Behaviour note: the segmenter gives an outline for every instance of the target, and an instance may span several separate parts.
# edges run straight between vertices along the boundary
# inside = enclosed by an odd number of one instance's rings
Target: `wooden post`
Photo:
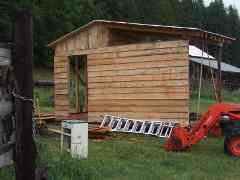
[[[217,60],[218,64],[217,77],[217,90],[218,100],[220,104],[222,101],[222,96],[221,92],[222,88],[222,74],[221,70],[222,54],[222,50],[223,44],[221,44],[223,43],[219,44],[218,49],[218,56]]]
[[[87,59],[87,55],[85,55],[84,58],[84,71],[85,85],[85,112],[88,112],[88,70]]]
[[[74,58],[75,68],[75,102],[76,100],[75,104],[76,102],[75,106],[76,112],[79,113],[80,111],[80,78],[79,65],[79,61],[78,57],[76,57]]]
[[[15,76],[16,82],[15,99],[16,132],[15,158],[16,180],[35,180],[35,167],[36,149],[33,138],[32,123],[33,101],[33,71],[32,73],[33,65],[33,37],[32,20],[32,16],[29,10],[22,10],[17,13],[15,25],[14,37],[13,60],[13,65]]]

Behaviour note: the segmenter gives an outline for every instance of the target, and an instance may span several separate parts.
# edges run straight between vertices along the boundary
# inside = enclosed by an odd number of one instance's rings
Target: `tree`
[[[53,62],[53,58],[52,51],[45,45],[53,40],[77,28],[82,25],[87,23],[94,19],[101,19],[125,21],[154,24],[173,25],[195,27],[239,38],[239,24],[240,22],[237,10],[231,6],[227,8],[224,5],[223,0],[216,0],[210,3],[209,7],[205,7],[203,0],[147,0],[106,0],[102,1],[96,0],[70,0],[66,1],[52,0],[19,0],[3,1],[0,1],[0,11],[4,13],[0,13],[0,37],[3,42],[1,36],[8,37],[5,39],[10,39],[12,26],[12,18],[16,9],[25,6],[29,6],[32,8],[34,19],[34,61],[36,65],[46,66],[51,66]],[[236,64],[240,56],[239,41],[236,41],[235,43],[224,50],[224,58]]]

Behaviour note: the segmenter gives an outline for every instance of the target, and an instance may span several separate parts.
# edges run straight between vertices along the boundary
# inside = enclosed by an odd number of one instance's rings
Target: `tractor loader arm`
[[[193,145],[197,143],[205,137],[210,131],[214,134],[219,136],[221,133],[220,120],[223,115],[227,115],[232,117],[233,120],[240,121],[240,115],[235,114],[234,112],[240,112],[240,105],[234,104],[217,104],[210,106],[207,112],[194,124],[189,128],[187,127],[182,127],[178,126],[174,128],[170,137],[166,140],[165,145],[165,149],[168,151],[178,151],[185,150],[189,148]]]

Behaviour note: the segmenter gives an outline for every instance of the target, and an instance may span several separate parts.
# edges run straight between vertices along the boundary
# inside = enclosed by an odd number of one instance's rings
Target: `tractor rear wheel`
[[[232,136],[234,137],[230,137],[226,143],[228,144],[226,144],[227,146],[227,151],[229,154],[233,156],[240,157],[240,136]]]

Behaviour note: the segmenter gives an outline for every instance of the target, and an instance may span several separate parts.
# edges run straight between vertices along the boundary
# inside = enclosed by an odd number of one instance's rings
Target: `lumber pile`
[[[55,116],[54,113],[42,113],[36,114],[35,112],[35,119],[38,121],[51,121],[55,120]]]

